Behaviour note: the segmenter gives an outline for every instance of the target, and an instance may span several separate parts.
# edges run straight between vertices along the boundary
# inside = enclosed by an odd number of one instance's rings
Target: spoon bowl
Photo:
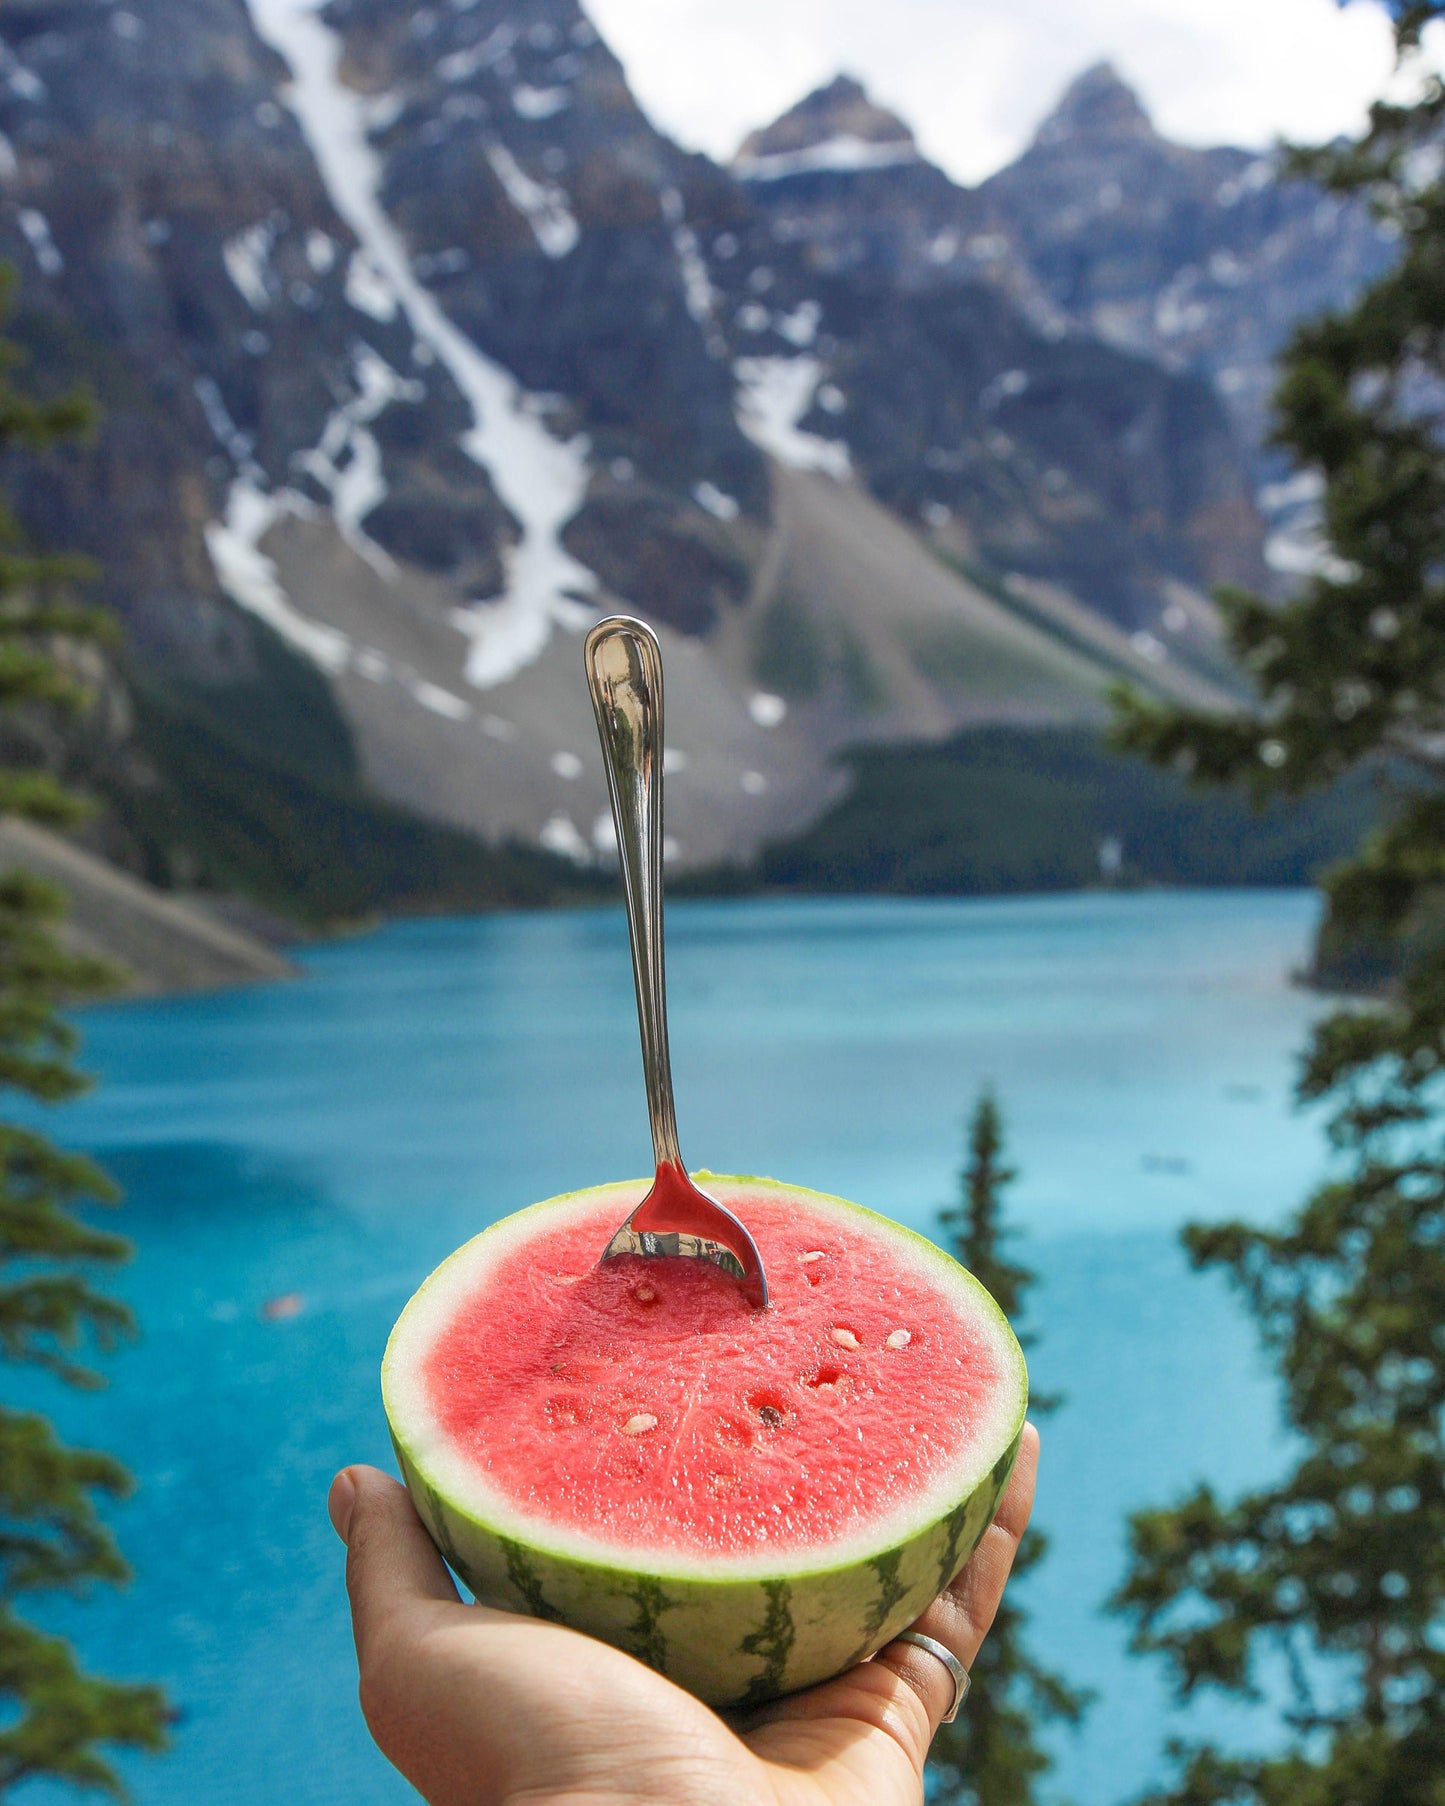
[[[689,1179],[678,1148],[667,1029],[662,918],[662,809],[663,701],[661,649],[651,628],[636,618],[615,614],[596,623],[587,634],[584,653],[587,681],[596,716],[616,833],[628,923],[656,1175],[650,1191],[608,1243],[601,1260],[625,1256],[708,1259],[738,1279],[752,1304],[765,1309],[769,1297],[758,1247],[740,1220],[710,1197]]]

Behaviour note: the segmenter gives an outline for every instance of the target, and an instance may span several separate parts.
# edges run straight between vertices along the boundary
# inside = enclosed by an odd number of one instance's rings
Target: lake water
[[[349,1459],[390,1460],[376,1376],[389,1324],[418,1280],[463,1238],[528,1200],[650,1166],[623,920],[603,911],[410,923],[309,953],[298,984],[88,1011],[85,1055],[101,1089],[47,1119],[57,1134],[98,1154],[127,1187],[123,1223],[138,1251],[120,1283],[142,1317],[143,1341],[111,1361],[107,1394],[58,1401],[64,1430],[118,1451],[141,1485],[114,1517],[137,1576],[129,1590],[51,1612],[93,1665],[113,1675],[163,1679],[183,1715],[168,1757],[123,1764],[144,1806],[381,1806],[413,1797],[370,1746],[357,1707],[338,1546],[323,1513],[331,1473]],[[1165,1734],[1206,1724],[1267,1737],[1268,1719],[1238,1712],[1171,1720],[1161,1675],[1125,1656],[1125,1628],[1100,1610],[1121,1573],[1127,1510],[1168,1500],[1205,1475],[1227,1490],[1273,1475],[1286,1457],[1270,1380],[1242,1313],[1219,1279],[1190,1273],[1175,1238],[1186,1218],[1278,1217],[1324,1169],[1322,1132],[1290,1105],[1294,1061],[1317,1003],[1286,981],[1307,950],[1316,904],[1304,893],[1212,893],[957,901],[846,900],[684,904],[668,915],[674,1047],[683,1151],[715,1169],[771,1173],[851,1197],[923,1229],[954,1190],[964,1115],[983,1081],[997,1087],[1019,1176],[1009,1202],[1041,1282],[1034,1295],[1035,1383],[1069,1397],[1046,1426],[1038,1512],[1053,1549],[1025,1589],[1037,1652],[1099,1696],[1081,1735],[1062,1737],[1051,1793],[1084,1806],[1115,1806],[1161,1775]],[[305,1309],[286,1322],[262,1318],[264,1301],[294,1291]]]

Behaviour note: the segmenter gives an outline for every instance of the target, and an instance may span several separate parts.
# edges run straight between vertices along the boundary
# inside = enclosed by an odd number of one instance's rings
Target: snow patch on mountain
[[[772,323],[775,330],[790,343],[800,349],[805,349],[815,341],[822,314],[821,305],[813,300],[803,300],[792,313],[775,315]]]
[[[352,643],[348,635],[303,616],[294,606],[280,583],[275,563],[260,550],[260,541],[285,512],[308,512],[304,499],[289,490],[266,494],[251,475],[241,475],[231,485],[224,519],[206,524],[205,544],[220,584],[237,604],[268,623],[281,638],[330,674],[339,674],[351,663]]]
[[[570,816],[558,811],[545,822],[538,836],[539,844],[546,850],[570,859],[580,865],[590,864],[593,852]]]
[[[223,263],[231,280],[251,308],[257,311],[265,311],[270,305],[270,287],[268,261],[277,234],[274,221],[265,220],[256,223],[226,241],[222,248]]]
[[[587,442],[580,436],[566,443],[553,438],[512,375],[481,352],[449,318],[413,270],[404,242],[380,203],[381,165],[368,136],[364,99],[340,80],[341,43],[308,0],[248,0],[258,34],[286,63],[293,77],[286,98],[308,141],[332,203],[349,226],[378,279],[384,280],[419,340],[446,369],[469,406],[473,422],[461,438],[462,448],[490,477],[500,499],[519,525],[520,538],[507,554],[507,585],[501,599],[455,611],[454,620],[471,641],[466,669],[467,680],[481,688],[504,682],[539,656],[557,624],[579,629],[596,613],[577,599],[596,589],[596,575],[564,550],[560,533],[584,500],[588,481]]]
[[[847,443],[800,430],[798,422],[808,413],[825,372],[822,362],[814,356],[741,358],[733,365],[737,388],[737,414],[739,426],[760,449],[784,464],[797,469],[821,471],[843,482],[852,472]]]
[[[395,668],[382,652],[298,611],[281,583],[275,562],[260,549],[270,529],[287,515],[312,520],[318,511],[299,491],[286,487],[270,493],[261,488],[261,474],[253,468],[237,476],[230,487],[224,519],[206,525],[205,543],[219,582],[236,604],[266,622],[287,643],[332,676],[352,670],[375,684],[397,683],[422,709],[455,723],[472,719],[473,709],[465,699],[405,667]]]
[[[388,495],[379,443],[368,426],[387,405],[396,400],[419,401],[425,392],[421,382],[404,379],[371,347],[362,343],[353,352],[357,394],[330,415],[317,446],[295,458],[296,466],[314,479],[330,496],[333,516],[343,539],[381,575],[389,579],[395,572],[394,560],[363,530],[363,521]]]
[[[381,323],[388,323],[395,318],[398,308],[398,300],[393,287],[364,251],[355,250],[349,259],[343,294],[348,304]]]
[[[508,149],[498,141],[493,140],[484,147],[488,162],[512,205],[527,219],[539,246],[547,257],[558,258],[568,255],[578,242],[580,232],[563,189],[555,183],[537,180],[526,173]]]
[[[517,30],[512,24],[502,23],[478,43],[443,57],[437,64],[437,73],[449,84],[471,79],[474,75],[500,62],[509,55],[517,39]]]
[[[54,240],[49,222],[43,213],[33,208],[21,208],[17,216],[17,223],[31,248],[41,272],[49,277],[58,275],[64,270],[64,260]]]
[[[511,99],[514,112],[520,117],[532,121],[540,121],[553,117],[567,108],[572,97],[564,85],[541,88],[523,84],[512,90]]]
[[[697,503],[716,518],[726,523],[735,520],[740,512],[740,506],[736,498],[720,489],[710,481],[703,480],[694,485],[691,493]]]
[[[426,680],[413,677],[408,686],[413,697],[422,707],[449,720],[458,721],[469,719],[472,713],[471,706],[462,698]]]
[[[0,79],[16,97],[36,105],[47,97],[48,90],[43,80],[17,57],[8,44],[0,39]]]
[[[210,430],[218,442],[238,466],[245,467],[249,462],[254,446],[254,436],[242,431],[236,424],[226,404],[219,386],[212,377],[204,376],[195,380],[194,390]]]
[[[664,222],[670,229],[672,243],[683,282],[686,301],[691,318],[704,325],[712,319],[716,303],[716,296],[695,234],[686,222],[684,200],[678,187],[669,185],[661,190],[658,199]]]
[[[737,158],[732,165],[733,173],[742,180],[750,182],[771,182],[799,175],[818,173],[850,173],[916,163],[922,159],[912,141],[871,142],[845,132],[800,150]]]

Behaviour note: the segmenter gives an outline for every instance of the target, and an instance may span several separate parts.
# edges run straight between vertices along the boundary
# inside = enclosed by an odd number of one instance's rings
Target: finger
[[[352,1496],[349,1518],[343,1519],[347,1551],[346,1577],[358,1655],[364,1665],[369,1644],[382,1624],[394,1634],[418,1608],[439,1602],[458,1603],[458,1594],[444,1563],[420,1521],[404,1487],[375,1468],[356,1465],[344,1471],[333,1488],[333,1499],[344,1491],[343,1480],[350,1480]]]
[[[1014,1470],[996,1515],[964,1569],[910,1628],[943,1644],[968,1671],[972,1664],[998,1610],[1011,1568],[1031,1513],[1037,1473],[1039,1440],[1036,1428],[1026,1424]],[[895,1642],[882,1649],[874,1661],[896,1673],[921,1699],[927,1711],[931,1737],[952,1705],[956,1686],[950,1670],[939,1657],[915,1645]]]

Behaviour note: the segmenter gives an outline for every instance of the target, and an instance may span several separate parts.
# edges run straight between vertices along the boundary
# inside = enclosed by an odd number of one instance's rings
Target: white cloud
[[[976,181],[1020,151],[1068,81],[1089,63],[1108,57],[1136,87],[1163,132],[1186,143],[1264,145],[1281,135],[1312,142],[1357,129],[1393,67],[1391,31],[1383,9],[1370,0],[1339,7],[1334,0],[588,0],[596,25],[624,63],[634,91],[655,122],[685,145],[726,159],[743,136],[843,69],[855,75],[913,126],[925,151],[961,180]]]

